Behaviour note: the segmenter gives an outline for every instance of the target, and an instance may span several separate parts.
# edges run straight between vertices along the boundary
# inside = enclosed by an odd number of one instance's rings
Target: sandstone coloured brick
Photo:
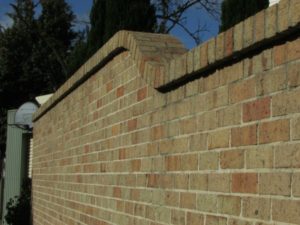
[[[292,88],[300,86],[300,63],[298,62],[299,63],[294,63],[288,64],[287,72],[288,86]]]
[[[300,104],[298,100],[300,91],[298,90],[294,90],[292,91],[276,95],[272,98],[272,114],[275,116],[279,116],[293,113],[297,113],[300,112]]]
[[[264,220],[270,220],[271,208],[271,202],[270,198],[260,198],[252,197],[242,198],[243,211],[242,213],[244,217],[259,219]]]
[[[295,224],[299,224],[300,222],[300,216],[299,218],[300,210],[300,201],[294,200],[280,200],[275,199],[273,200],[272,201],[272,217],[274,221],[290,223]]]
[[[212,173],[210,174],[208,174],[208,189],[209,191],[224,192],[229,192],[230,190],[231,177],[230,174],[226,174],[216,173],[217,174]]]
[[[290,196],[291,192],[291,174],[287,173],[263,173],[259,175],[259,192],[262,194],[269,195],[273,195]]]
[[[244,167],[244,150],[242,149],[240,150],[234,150],[226,151],[222,151],[220,155],[220,165],[222,169],[239,169]]]
[[[273,167],[274,157],[274,148],[271,146],[256,146],[258,147],[251,148],[246,150],[246,167],[252,169],[257,168],[271,168]]]
[[[204,225],[204,215],[198,213],[188,212],[187,215],[187,224],[194,225]]]
[[[224,196],[220,195],[219,197],[218,195],[218,212],[222,214],[226,214],[239,216],[240,215],[241,207],[241,198],[236,196]]]
[[[300,168],[300,161],[299,163],[300,157],[300,148],[299,150],[300,145],[298,144],[286,144],[282,145],[276,146],[274,151],[275,157],[275,163],[274,163],[276,168]]]
[[[217,213],[218,211],[218,197],[216,195],[204,194],[197,194],[197,210],[202,211],[200,212],[204,212]]]
[[[226,130],[217,131],[209,133],[208,136],[208,149],[223,148],[225,148],[229,146],[230,130],[226,129]]]
[[[215,152],[207,152],[203,153],[200,153],[199,156],[199,170],[218,170],[219,166],[219,153]]]

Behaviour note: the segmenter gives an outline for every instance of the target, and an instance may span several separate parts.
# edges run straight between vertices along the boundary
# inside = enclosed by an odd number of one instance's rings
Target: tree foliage
[[[222,11],[221,18],[220,32],[228,29],[243,20],[253,15],[259,11],[269,6],[269,0],[224,0],[221,7]]]
[[[39,2],[42,10],[39,16],[35,16],[35,12],[36,6],[32,0],[17,0],[12,4],[13,12],[9,14],[13,22],[12,26],[1,31],[0,36],[0,109],[1,116],[0,121],[0,146],[2,154],[5,150],[6,129],[6,114],[8,109],[17,108],[26,101],[34,100],[34,97],[54,91],[67,79],[68,73],[67,74],[66,60],[72,41],[76,35],[72,29],[72,22],[74,19],[74,15],[64,0],[43,0]]]
[[[15,198],[10,199],[6,206],[7,210],[7,214],[5,215],[5,219],[8,225],[30,225],[32,224],[31,211],[31,181],[32,180],[29,179],[25,180],[22,186],[22,188],[20,196],[16,196]]]
[[[87,39],[84,47],[84,39],[79,39],[70,58],[69,65],[69,71],[73,72],[93,54],[114,35],[117,31],[125,29],[125,30],[138,31],[153,32],[155,31],[156,21],[155,8],[150,2],[150,0],[122,0],[122,2],[115,0],[94,0],[90,15],[90,30],[86,33]]]

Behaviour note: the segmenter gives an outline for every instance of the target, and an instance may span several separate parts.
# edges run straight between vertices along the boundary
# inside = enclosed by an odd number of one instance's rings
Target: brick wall
[[[113,225],[264,225],[300,224],[300,41],[299,36],[300,0],[281,0],[279,4],[265,10],[190,51],[186,51],[180,42],[171,36],[122,31],[117,34],[72,76],[35,115],[34,131],[33,176],[33,219],[35,225]]]

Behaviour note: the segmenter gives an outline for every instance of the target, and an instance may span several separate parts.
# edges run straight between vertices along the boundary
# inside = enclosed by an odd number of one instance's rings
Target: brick
[[[228,174],[208,174],[208,189],[209,191],[224,192],[229,192],[230,190],[230,175]]]
[[[265,12],[266,12],[265,33],[265,37],[268,38],[269,38],[275,35],[277,31],[277,5],[274,5],[274,6],[267,8]]]
[[[234,33],[233,31],[234,39],[234,52],[235,52],[239,51],[243,49],[243,36],[244,32],[243,27],[244,29],[244,24],[245,23],[242,22],[238,23],[238,24],[234,26]]]
[[[289,25],[289,17],[287,16],[289,13],[289,1],[291,0],[281,0],[278,5],[278,18],[281,18],[277,20],[278,24],[278,32],[281,32],[287,30]]]
[[[253,223],[249,221],[246,221],[233,218],[229,218],[228,223],[228,225],[253,225]]]
[[[127,122],[128,130],[128,131],[132,131],[136,129],[137,125],[137,119],[132,119]]]
[[[253,145],[257,144],[257,125],[256,124],[252,125],[243,127],[233,128],[231,131],[231,145],[234,146],[240,146]]]
[[[253,22],[254,17],[252,16],[250,17],[248,17],[245,21],[244,19],[244,24],[243,41],[243,47],[246,48],[253,44],[254,42],[253,37],[254,39],[254,20]]]
[[[208,42],[206,42],[200,45],[200,67],[202,68],[206,66],[207,66],[208,62]]]
[[[176,155],[177,156],[167,156],[165,159],[166,170],[169,171],[175,171],[180,170],[181,164],[181,160],[180,156]]]
[[[273,48],[274,62],[274,66],[277,66],[281,65],[285,63],[287,59],[287,49],[286,44],[282,44],[280,45],[274,46]]]
[[[217,207],[218,205],[218,199],[216,195],[202,194],[197,194],[197,210],[203,212],[217,213],[218,209]]]
[[[122,87],[118,87],[116,91],[116,96],[119,97],[123,96],[124,94],[124,86],[120,86]]]
[[[200,57],[198,57],[196,62],[194,63],[194,58],[196,61],[196,57],[194,55],[195,51],[197,51],[197,49],[200,53],[200,49],[199,47],[194,49],[193,49],[187,52],[187,71],[189,74],[193,72],[194,70],[194,66],[195,63],[199,64],[200,64]]]
[[[153,141],[161,139],[165,137],[166,130],[165,132],[165,126],[163,125],[157,125],[159,126],[152,127],[150,133],[151,131],[151,140],[153,140]]]
[[[157,207],[155,211],[155,220],[160,221],[160,222],[169,224],[171,219],[171,209],[164,207]]]
[[[237,174],[232,174],[232,192],[247,193],[257,193],[258,187],[258,177],[256,173],[235,173]]]
[[[183,189],[187,190],[189,186],[189,175],[187,174],[176,174],[178,175],[174,176],[174,189]]]
[[[278,168],[300,168],[300,145],[298,144],[284,144],[286,145],[282,145],[276,146],[275,151],[275,167]]]
[[[226,31],[225,32],[225,56],[228,56],[232,54],[233,52],[233,28],[231,28]]]
[[[261,75],[257,76],[256,84],[257,94],[259,96],[265,95],[279,91],[285,89],[287,85],[286,75],[286,71],[284,67],[281,67],[268,71]]]
[[[262,63],[263,71],[270,70],[273,66],[272,57],[273,59],[273,54],[272,49],[268,49],[264,51],[262,55]]]
[[[197,126],[197,130],[200,131],[206,131],[211,130],[217,128],[218,120],[216,111],[209,111],[211,112],[206,112],[198,116]]]
[[[191,174],[189,177],[189,186],[190,184],[189,188],[193,190],[207,190],[208,188],[208,176],[205,174]]]
[[[137,93],[137,100],[140,101],[146,98],[147,96],[147,87],[146,87],[139,89]]]
[[[263,70],[263,64],[262,55],[264,54],[259,54],[252,57],[252,70],[253,74],[260,74]]]
[[[160,184],[159,182],[161,188],[165,188],[170,189],[174,188],[174,180],[175,180],[173,175],[171,174],[162,174],[159,176],[159,180]],[[160,171],[155,167],[152,169],[155,171]]]
[[[219,153],[215,152],[206,152],[208,153],[203,153],[199,154],[199,170],[217,170],[219,166]]]
[[[140,171],[141,167],[141,160],[139,159],[135,159],[137,160],[132,160],[131,162],[131,166],[132,172],[135,172]]]
[[[220,165],[222,169],[239,169],[244,167],[244,150],[231,150],[229,151],[225,151],[221,152],[220,159]]]
[[[231,130],[220,130],[222,131],[217,131],[209,133],[208,136],[208,149],[223,148],[225,148],[229,146],[229,141],[230,133],[229,131]]]
[[[290,196],[291,192],[291,175],[288,173],[261,173],[259,177],[259,190],[260,194],[288,196]]]
[[[248,198],[243,198],[242,202],[243,206],[243,210],[242,213],[244,217],[259,219],[264,220],[270,220],[271,206],[271,202],[269,198],[260,198],[246,197]]]
[[[292,140],[299,140],[300,138],[300,117],[296,117],[298,118],[293,118],[291,121],[292,136]]]
[[[220,217],[207,215],[206,218],[206,225],[227,225],[227,219],[224,217]]]
[[[198,94],[198,82],[196,81],[195,81],[188,83],[186,86],[185,93],[186,91],[185,96],[189,97],[187,96],[191,96],[197,94]]]
[[[259,143],[264,144],[264,143],[268,143],[282,141],[288,141],[290,137],[290,129],[289,120],[276,120],[278,121],[274,121],[262,123],[259,126]]]
[[[287,60],[290,61],[296,60],[300,58],[300,40],[299,38],[295,40],[287,43],[287,52],[288,52],[287,56]]]
[[[253,65],[252,58],[247,58],[243,60],[243,67],[244,65],[243,73],[244,77],[248,77],[252,75],[253,73]]]
[[[192,193],[180,193],[180,207],[185,208],[192,209],[196,209],[196,194]]]
[[[189,212],[187,214],[187,224],[192,225],[204,225],[204,216],[201,214]]]
[[[181,158],[181,170],[186,171],[186,170],[190,171],[194,170],[198,170],[198,154],[191,154],[187,155],[183,155]]]
[[[207,150],[207,134],[199,134],[191,136],[190,143],[190,151],[200,151]]]
[[[264,26],[265,28],[265,10],[261,10],[263,11],[258,12],[255,16],[254,22],[255,20],[254,28],[255,26],[254,35],[254,40],[256,43],[263,40],[264,39],[265,31]]]
[[[180,225],[185,224],[186,218],[186,213],[184,211],[176,210],[172,210],[171,213],[171,223],[175,225]]]
[[[222,214],[234,215],[239,216],[241,211],[241,198],[236,196],[218,196],[218,212]]]
[[[204,90],[207,91],[214,89],[219,87],[220,77],[218,71],[215,72],[209,76],[205,77],[204,80]]]
[[[253,79],[247,79],[249,80],[244,80],[240,82],[235,83],[229,86],[229,95],[230,103],[235,103],[252,98],[256,95],[255,88],[255,80]]]
[[[279,116],[289,114],[296,113],[300,112],[300,105],[299,98],[300,90],[295,90],[290,92],[282,93],[275,95],[272,99],[272,112],[273,116]]]
[[[225,108],[221,109],[217,111],[218,125],[218,127],[224,127],[228,126],[237,125],[241,123],[241,105],[237,105],[239,104],[236,105],[228,106]]]
[[[166,191],[165,196],[165,204],[168,206],[178,207],[179,205],[180,198],[178,197],[180,196],[178,192],[168,191]]]
[[[207,56],[208,60],[208,64],[211,64],[215,62],[216,58],[216,50],[215,52],[216,46],[216,40],[217,39],[213,38],[211,39],[206,43],[208,43]]]
[[[197,129],[197,125],[195,121],[196,121],[196,117],[191,117],[193,118],[184,119],[180,121],[180,134],[186,134],[195,133]]]
[[[294,200],[279,200],[276,199],[272,200],[272,215],[273,221],[278,221],[288,223],[296,224],[300,224],[300,216],[299,218],[300,212],[300,201]]]
[[[270,106],[271,98],[269,97],[265,97],[267,98],[264,98],[253,101],[246,103],[243,104],[243,121],[246,122],[252,121],[259,120],[270,117]]]
[[[300,173],[294,173],[292,179],[292,195],[295,197],[299,197],[300,195]]]
[[[289,17],[290,26],[294,26],[298,24],[299,26],[300,17],[299,13],[300,7],[300,5],[299,1],[295,0],[290,0]]]
[[[216,60],[218,60],[223,59],[224,55],[224,47],[225,49],[224,45],[225,37],[224,38],[225,34],[224,33],[220,33],[216,38]]]
[[[300,63],[291,63],[293,64],[288,64],[287,69],[287,74],[288,86],[291,87],[296,87],[300,86]]]
[[[220,78],[220,86],[222,86],[227,84],[232,83],[236,81],[241,79],[243,76],[244,70],[244,66],[242,61],[237,63],[223,68],[224,69],[219,70]]]
[[[259,168],[272,168],[273,166],[274,150],[272,146],[258,146],[253,149],[248,149],[246,152],[246,167],[250,169]]]

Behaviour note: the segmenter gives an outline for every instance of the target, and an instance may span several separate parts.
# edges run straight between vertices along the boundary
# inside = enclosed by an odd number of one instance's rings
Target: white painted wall
[[[281,0],[269,0],[269,6],[271,6],[279,2]]]

